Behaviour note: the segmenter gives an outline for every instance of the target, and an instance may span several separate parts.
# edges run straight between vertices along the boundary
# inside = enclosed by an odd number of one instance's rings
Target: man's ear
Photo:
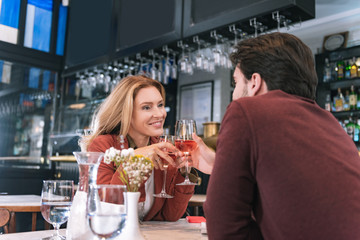
[[[248,96],[254,96],[258,95],[262,93],[262,88],[265,86],[263,86],[265,83],[262,79],[259,73],[253,73],[251,78],[249,82],[248,83]]]

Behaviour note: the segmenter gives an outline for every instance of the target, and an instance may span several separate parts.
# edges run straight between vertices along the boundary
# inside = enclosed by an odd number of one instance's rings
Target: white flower
[[[121,152],[121,157],[127,157],[129,154],[129,150],[125,149],[124,148]]]
[[[130,156],[135,156],[135,153],[133,148],[129,148],[128,151]]]
[[[108,156],[106,156],[104,157],[104,161],[106,164],[110,164],[111,162],[111,158]]]

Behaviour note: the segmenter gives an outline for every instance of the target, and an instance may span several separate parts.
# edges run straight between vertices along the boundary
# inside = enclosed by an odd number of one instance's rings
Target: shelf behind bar
[[[50,157],[50,160],[56,162],[76,162],[76,160],[75,156],[69,155],[64,155],[62,156],[54,156]]]
[[[351,114],[351,116],[360,115],[360,110],[349,110],[351,111],[346,111],[334,112],[330,112],[337,118],[349,117]]]
[[[356,88],[360,86],[360,78],[356,78],[352,79],[340,80],[331,81],[330,84],[330,89],[344,88],[350,88],[351,85],[354,85]]]
[[[0,160],[40,160],[40,162],[44,162],[44,158],[42,157],[33,157],[25,156],[27,157],[23,156],[9,156],[5,157],[0,157]]]

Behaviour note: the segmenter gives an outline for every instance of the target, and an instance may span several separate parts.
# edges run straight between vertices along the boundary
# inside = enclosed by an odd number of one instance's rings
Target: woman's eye
[[[164,107],[164,105],[165,104],[161,103],[157,106],[161,108],[162,107]]]
[[[142,109],[145,110],[149,110],[150,108],[150,106],[143,106]]]

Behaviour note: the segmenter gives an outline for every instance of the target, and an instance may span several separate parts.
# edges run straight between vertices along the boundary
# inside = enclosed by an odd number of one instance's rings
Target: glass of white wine
[[[47,222],[53,225],[56,233],[49,239],[56,240],[65,239],[64,236],[59,235],[59,229],[61,224],[65,223],[68,219],[73,198],[74,194],[74,182],[71,180],[44,180],[42,189],[41,198],[41,211],[42,215]]]
[[[164,169],[163,172],[163,184],[161,192],[157,194],[154,194],[154,197],[165,198],[173,198],[173,196],[168,194],[165,189],[166,185],[166,178],[168,166],[168,162],[162,159],[162,164]],[[163,135],[159,137],[159,142],[168,142],[174,145],[175,145],[175,136],[171,135]],[[168,154],[174,161],[176,160],[176,156],[174,152],[168,152]]]

